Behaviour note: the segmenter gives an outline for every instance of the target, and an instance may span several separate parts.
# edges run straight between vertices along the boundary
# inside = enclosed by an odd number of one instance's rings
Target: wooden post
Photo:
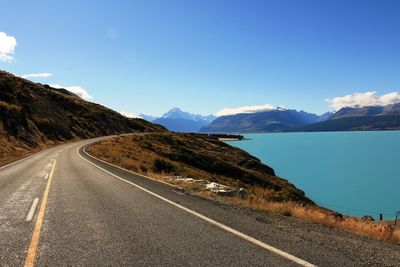
[[[380,221],[384,220],[383,219],[383,215],[384,214],[380,213]]]

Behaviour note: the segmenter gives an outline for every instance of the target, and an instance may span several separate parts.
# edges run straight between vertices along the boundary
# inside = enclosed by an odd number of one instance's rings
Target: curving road
[[[350,266],[365,265],[396,266],[400,261],[399,246],[351,235],[328,227],[307,223],[277,215],[259,213],[245,209],[228,206],[184,194],[177,188],[127,172],[92,158],[83,151],[84,146],[100,139],[93,139],[59,146],[41,152],[11,165],[0,168],[0,266],[109,266],[263,266]]]

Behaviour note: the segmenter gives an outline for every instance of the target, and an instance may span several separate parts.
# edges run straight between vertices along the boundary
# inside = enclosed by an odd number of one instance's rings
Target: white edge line
[[[33,217],[37,206],[39,201],[39,198],[35,198],[33,201],[33,202],[29,211],[26,217],[26,221],[31,221]]]
[[[127,183],[157,198],[189,213],[195,216],[228,232],[242,238],[251,243],[267,250],[285,258],[302,266],[310,267],[314,267],[315,265],[281,250],[274,247],[256,239],[234,229],[230,227],[216,221],[208,217],[174,202],[151,191],[134,183],[129,181],[114,174],[104,169],[80,155],[79,150],[82,146],[77,149],[77,154],[82,158],[99,169],[118,179]],[[84,153],[94,158],[94,157],[85,152],[83,148]]]

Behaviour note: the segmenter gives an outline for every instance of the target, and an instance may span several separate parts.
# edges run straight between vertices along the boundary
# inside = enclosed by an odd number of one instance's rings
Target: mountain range
[[[400,103],[385,106],[349,107],[345,107],[334,113],[329,112],[319,116],[315,114],[299,111],[279,108],[261,112],[253,113],[245,113],[219,117],[211,123],[200,130],[201,132],[220,133],[253,133],[276,132],[297,132],[320,131],[357,131],[380,130],[400,130]]]
[[[400,130],[400,103],[383,106],[353,107],[345,107],[330,116],[328,120],[292,129],[292,131],[358,131],[381,130]]]
[[[159,124],[165,127],[169,130],[175,132],[197,132],[203,127],[207,125],[217,117],[212,115],[205,116],[182,111],[181,109],[175,107],[164,114],[158,118],[152,116],[141,114],[139,116],[149,121],[154,123]]]
[[[140,113],[137,117],[141,118],[149,122],[151,122],[158,118],[158,117],[150,115],[145,115],[147,114]]]
[[[233,115],[223,116],[216,119],[208,125],[199,130],[202,132],[223,133],[252,133],[275,132],[287,131],[294,128],[318,122],[328,118],[332,114],[324,114],[320,116],[315,114],[306,112],[280,108],[277,108],[266,111],[253,113],[245,113]]]
[[[345,107],[335,112],[328,112],[321,115],[318,115],[301,110],[299,111],[291,109],[279,108],[272,109],[265,111],[250,113],[242,113],[217,117],[212,115],[206,116],[185,112],[178,108],[174,108],[169,111],[159,118],[154,117],[141,114],[140,117],[161,125],[174,132],[197,132],[220,133],[253,133],[276,132],[332,131],[351,131],[374,130],[395,130],[400,129],[400,103],[385,106]]]
[[[0,148],[0,156],[1,160],[20,155],[35,148],[42,148],[60,142],[107,135],[132,132],[157,132],[170,130],[176,132],[244,133],[318,131],[394,130],[400,130],[400,103],[384,106],[356,107],[345,107],[334,113],[326,113],[322,115],[288,109],[278,108],[267,111],[252,113],[247,113],[217,117],[212,115],[204,116],[183,111],[178,108],[174,108],[157,118],[141,114],[142,119],[128,118],[110,109],[95,103],[88,102],[76,95],[65,89],[57,89],[47,85],[35,83],[6,72],[0,70],[0,143],[4,144]]]

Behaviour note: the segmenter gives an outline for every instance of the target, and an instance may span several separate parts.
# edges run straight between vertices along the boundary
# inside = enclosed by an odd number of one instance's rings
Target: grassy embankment
[[[136,134],[105,140],[89,147],[87,152],[101,159],[120,166],[126,169],[175,184],[183,188],[189,193],[208,198],[216,199],[225,203],[238,205],[262,211],[278,213],[287,216],[291,216],[311,222],[324,224],[358,234],[370,236],[374,238],[400,244],[400,228],[395,228],[388,223],[374,222],[365,222],[353,217],[348,217],[314,205],[312,201],[306,198],[303,192],[287,181],[276,176],[271,168],[261,163],[258,159],[243,151],[211,138],[182,134],[160,133],[149,133],[147,134]],[[247,197],[240,196],[224,197],[202,189],[195,184],[178,182],[170,178],[172,176],[190,177],[219,183],[235,188],[245,188]]]

